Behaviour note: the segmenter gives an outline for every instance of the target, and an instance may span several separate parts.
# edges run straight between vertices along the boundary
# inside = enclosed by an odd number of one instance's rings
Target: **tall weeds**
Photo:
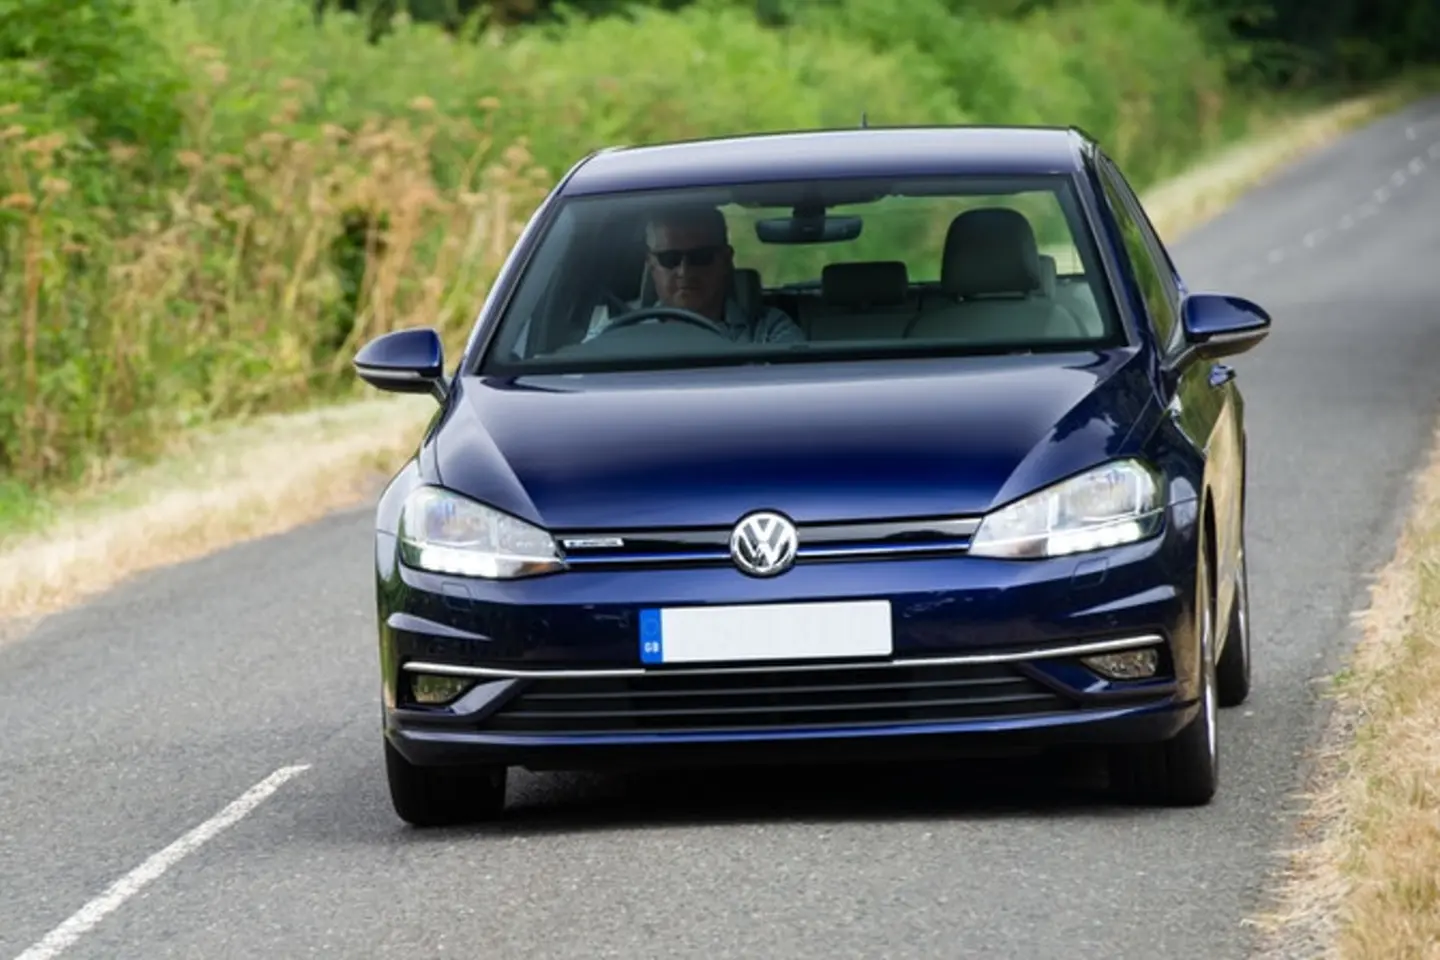
[[[458,346],[516,234],[556,176],[586,152],[607,144],[763,130],[856,125],[865,110],[875,124],[999,121],[1077,122],[1116,144],[1119,158],[1147,175],[1220,138],[1229,94],[1196,33],[1156,1],[1100,0],[1021,22],[955,23],[954,42],[936,43],[933,20],[877,0],[848,0],[829,23],[801,23],[786,33],[761,27],[742,10],[700,4],[678,15],[652,12],[460,41],[437,29],[400,25],[381,44],[370,44],[366,23],[334,14],[317,26],[308,0],[106,0],[113,23],[80,18],[63,30],[45,26],[46,0],[20,0],[46,43],[10,49],[0,23],[0,477],[31,486],[99,480],[131,458],[148,456],[183,428],[211,420],[299,406],[352,389],[348,360],[365,339],[397,327],[429,323]],[[100,80],[85,71],[97,49],[110,67]],[[1103,70],[1081,47],[1106,44]],[[63,95],[65,83],[84,87],[85,96]]]
[[[231,148],[208,133],[223,124],[214,104],[236,75],[212,48],[188,50],[194,83],[188,94],[186,147],[175,155],[176,174],[151,191],[123,189],[153,173],[155,158],[141,147],[112,143],[106,153],[113,182],[122,185],[111,206],[94,206],[66,180],[67,167],[82,164],[84,150],[62,132],[34,136],[21,125],[8,126],[0,142],[0,256],[7,267],[0,277],[0,367],[6,384],[0,408],[0,463],[23,482],[97,479],[127,457],[144,456],[178,429],[208,420],[300,405],[348,384],[348,357],[359,343],[384,330],[420,323],[437,325],[453,342],[462,337],[487,286],[527,214],[549,183],[521,142],[498,143],[486,123],[447,117],[422,97],[398,116],[370,119],[350,129],[331,124],[309,139],[287,131],[283,110],[272,127]],[[467,164],[448,184],[436,181],[430,157],[438,136],[468,151]]]

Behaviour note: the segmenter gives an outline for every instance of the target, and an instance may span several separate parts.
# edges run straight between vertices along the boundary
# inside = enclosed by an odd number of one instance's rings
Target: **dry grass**
[[[12,543],[0,543],[0,608],[13,618],[42,616],[108,588],[134,573],[196,557],[241,540],[283,531],[336,509],[361,504],[374,494],[376,477],[392,472],[411,450],[432,407],[428,397],[373,400],[318,412],[269,415],[244,427],[194,434],[156,465],[102,486],[106,493],[64,506],[43,530]],[[1369,97],[1297,119],[1255,143],[1222,155],[1210,166],[1160,188],[1147,201],[1159,227],[1172,235],[1223,206],[1238,189],[1383,108],[1384,98]],[[483,256],[494,258],[496,237],[510,232],[502,217],[492,217]],[[351,331],[353,337],[386,327],[371,316]],[[503,208],[492,193],[486,202]]]
[[[1404,960],[1440,957],[1440,701],[1435,692],[1440,689],[1440,435],[1436,434],[1436,454],[1418,481],[1414,511],[1394,555],[1372,586],[1370,607],[1359,617],[1363,633],[1346,669],[1335,678],[1335,709],[1320,749],[1319,782],[1308,796],[1300,847],[1290,853],[1273,908],[1253,921],[1262,933],[1261,957],[1330,957],[1348,960]]]
[[[231,543],[285,531],[338,509],[366,502],[414,449],[421,429],[436,407],[428,397],[400,396],[287,415],[278,415],[191,438],[187,451],[176,450],[161,462],[125,477],[98,499],[83,499],[61,507],[54,522],[41,531],[3,544],[0,554],[0,610],[22,623],[109,588],[134,573],[200,556]],[[9,634],[18,634],[20,625],[12,622]]]
[[[1398,105],[1411,95],[1408,83],[1367,96],[1350,99],[1313,112],[1302,113],[1276,123],[1268,135],[1244,141],[1212,159],[1150,191],[1145,203],[1155,227],[1168,242],[1174,242],[1188,230],[1215,216],[1262,179],[1308,152],[1324,146],[1348,131]]]

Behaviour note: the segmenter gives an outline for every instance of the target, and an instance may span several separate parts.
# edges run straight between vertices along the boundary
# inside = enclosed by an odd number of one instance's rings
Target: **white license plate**
[[[864,656],[881,656],[893,653],[890,601],[861,601],[644,609],[640,615],[640,651],[643,664],[829,659]]]

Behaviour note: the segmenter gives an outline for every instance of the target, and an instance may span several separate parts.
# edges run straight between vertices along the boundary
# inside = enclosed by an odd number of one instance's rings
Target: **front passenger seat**
[[[927,303],[907,335],[916,338],[954,339],[979,343],[1063,340],[1084,336],[1078,320],[1062,306],[1044,296],[1041,263],[1034,232],[1028,220],[1016,210],[998,207],[969,210],[954,218],[947,233],[941,276],[942,301],[934,305]]]

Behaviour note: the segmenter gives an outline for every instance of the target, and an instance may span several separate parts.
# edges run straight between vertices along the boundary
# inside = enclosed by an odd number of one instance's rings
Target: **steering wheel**
[[[659,317],[669,317],[703,329],[718,336],[729,338],[728,334],[712,320],[700,314],[686,309],[661,305],[643,308],[624,314],[613,320],[603,329],[602,334],[632,326],[646,320]]]

